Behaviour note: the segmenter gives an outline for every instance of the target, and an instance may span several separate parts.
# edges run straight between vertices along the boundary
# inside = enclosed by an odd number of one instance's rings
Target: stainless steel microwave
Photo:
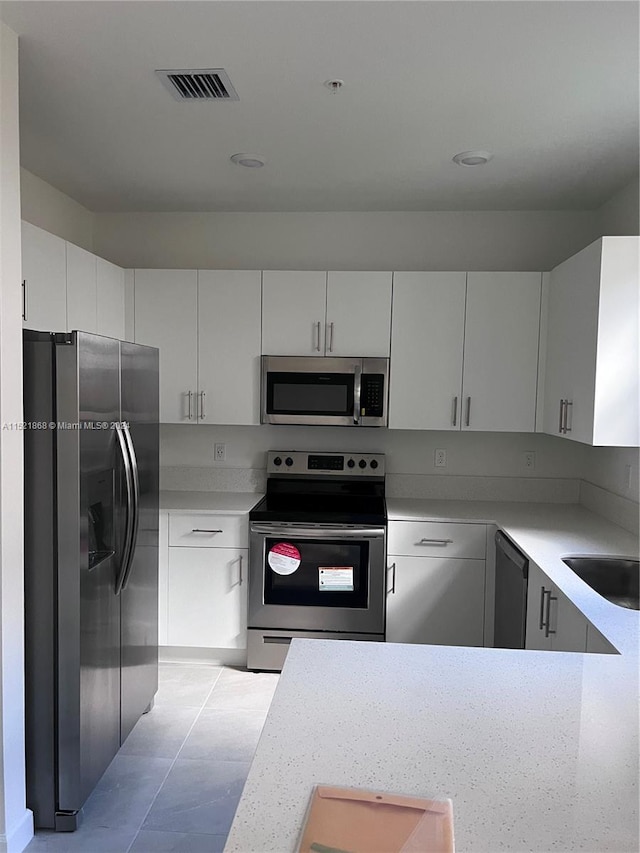
[[[262,356],[261,423],[278,424],[358,426],[383,427],[389,422],[387,413],[389,358],[361,358]]]

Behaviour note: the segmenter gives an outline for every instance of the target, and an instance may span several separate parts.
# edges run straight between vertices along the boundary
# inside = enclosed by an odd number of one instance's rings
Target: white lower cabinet
[[[168,618],[167,633],[168,645],[208,648],[231,649],[246,648],[246,590],[248,550],[229,548],[192,548],[170,547],[168,565]]]
[[[159,644],[163,646],[215,650],[214,656],[222,662],[233,662],[225,658],[225,651],[246,649],[247,641],[246,623],[248,563],[248,517],[245,513],[184,512],[160,512],[159,541]]]
[[[484,616],[485,561],[472,559],[391,556],[389,560],[387,591],[387,619],[386,642],[432,644],[458,646],[483,646]]]
[[[386,641],[390,642],[464,646],[484,646],[486,525],[479,524],[391,521],[389,525],[389,549],[387,576]]]
[[[587,648],[587,630],[589,623],[587,619],[573,603],[553,584],[545,573],[533,563],[529,564],[525,648],[532,650],[548,650],[574,652],[585,652]]]
[[[587,627],[587,643],[586,650],[588,653],[609,654],[618,654],[617,650],[612,643],[603,636],[594,626],[589,623]]]

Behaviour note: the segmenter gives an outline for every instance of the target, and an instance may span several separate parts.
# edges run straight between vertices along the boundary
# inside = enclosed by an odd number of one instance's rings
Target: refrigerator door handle
[[[132,549],[132,537],[134,525],[134,491],[132,466],[122,424],[118,422],[115,427],[123,462],[126,488],[126,520],[125,535],[120,566],[120,571],[116,580],[115,594],[119,595],[123,587]]]
[[[125,571],[122,575],[122,590],[126,589],[129,581],[136,549],[139,526],[140,493],[139,476],[139,470],[135,451],[128,424],[123,422],[123,432],[128,451],[131,464],[133,492],[133,521],[131,534],[129,555]]]

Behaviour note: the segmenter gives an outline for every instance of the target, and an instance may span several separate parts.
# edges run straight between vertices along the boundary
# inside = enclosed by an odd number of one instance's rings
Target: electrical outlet
[[[226,457],[226,445],[223,443],[214,443],[214,457],[215,461],[225,461]]]
[[[524,464],[525,468],[530,469],[535,469],[535,451],[524,451]]]
[[[434,467],[445,467],[447,463],[447,453],[445,449],[436,449],[434,453]]]

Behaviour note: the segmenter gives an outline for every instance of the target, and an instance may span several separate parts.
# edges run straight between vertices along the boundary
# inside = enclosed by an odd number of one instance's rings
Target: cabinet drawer
[[[390,521],[388,528],[388,555],[453,557],[485,559],[486,551],[486,524],[400,521]]]
[[[197,513],[181,514],[171,513],[169,520],[169,546],[209,548],[227,547],[248,548],[248,518],[247,514],[237,515],[220,515],[208,513]]]

